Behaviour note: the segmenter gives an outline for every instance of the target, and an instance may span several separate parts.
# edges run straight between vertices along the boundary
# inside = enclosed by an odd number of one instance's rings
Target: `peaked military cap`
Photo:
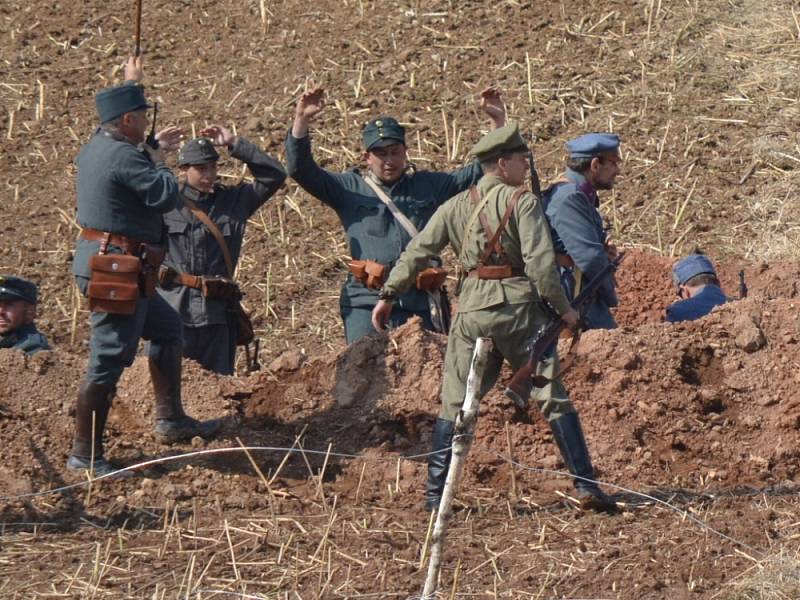
[[[676,285],[682,285],[697,275],[708,274],[716,276],[716,271],[710,259],[706,256],[702,254],[692,254],[676,262],[672,269],[673,281]]]
[[[571,140],[566,143],[567,149],[571,158],[593,158],[600,155],[610,153],[617,153],[620,145],[620,140],[618,135],[610,133],[590,133]]]
[[[97,92],[95,96],[96,109],[102,124],[113,120],[121,116],[126,113],[144,109],[151,108],[151,105],[147,103],[142,85],[132,84],[126,83],[126,84],[105,88]]]
[[[501,154],[513,152],[527,152],[529,149],[525,141],[520,134],[518,125],[515,122],[496,129],[483,136],[475,145],[470,152],[480,161],[488,161],[500,156]]]
[[[35,284],[21,277],[6,275],[0,275],[0,300],[23,300],[31,304],[37,304],[37,288]]]
[[[198,137],[188,141],[182,146],[178,155],[178,166],[202,165],[219,160],[219,154],[209,139],[202,137]]]
[[[367,151],[377,147],[381,147],[398,143],[405,144],[405,129],[399,124],[397,120],[391,117],[380,117],[367,123],[363,130],[362,135],[364,146]]]

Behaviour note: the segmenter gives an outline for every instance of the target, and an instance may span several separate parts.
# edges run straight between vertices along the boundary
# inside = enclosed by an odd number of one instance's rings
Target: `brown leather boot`
[[[162,443],[169,444],[190,439],[196,436],[207,438],[213,437],[221,426],[221,420],[198,421],[186,415],[183,410],[181,399],[181,373],[182,349],[179,343],[161,347],[155,358],[151,356],[148,361],[155,397],[155,426],[153,432],[155,438]]]
[[[115,388],[86,380],[80,385],[77,398],[76,409],[76,423],[72,449],[67,465],[67,470],[91,470],[97,475],[104,475],[113,470],[104,459],[103,434]]]

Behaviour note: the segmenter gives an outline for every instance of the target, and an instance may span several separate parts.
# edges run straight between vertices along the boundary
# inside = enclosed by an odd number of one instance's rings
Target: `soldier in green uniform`
[[[540,302],[545,300],[569,327],[575,327],[580,316],[570,306],[560,283],[547,222],[537,198],[521,188],[528,168],[527,147],[514,124],[490,132],[471,151],[481,163],[485,174],[476,187],[456,196],[440,207],[420,234],[412,240],[390,274],[372,315],[374,328],[384,328],[394,300],[411,286],[430,256],[437,255],[450,243],[458,259],[462,284],[457,313],[450,332],[445,359],[440,415],[435,424],[426,495],[426,507],[430,510],[438,508],[449,464],[454,422],[464,400],[466,383],[476,339],[480,337],[492,338],[494,346],[480,392],[482,397],[497,380],[504,358],[516,370],[528,360],[531,337],[550,318]],[[582,507],[609,510],[614,504],[597,486],[578,417],[564,389],[564,394],[554,394],[538,399],[539,408],[551,425],[557,443],[568,469],[576,476],[574,482]],[[557,374],[558,365],[556,356],[543,374],[552,377]],[[557,376],[554,383],[563,388]],[[497,244],[488,242],[497,236]]]
[[[39,332],[34,323],[37,301],[37,289],[35,284],[23,278],[9,275],[0,275],[0,349],[9,348],[22,351],[29,355],[34,354],[42,350],[49,350],[50,347],[44,335]]]
[[[177,128],[167,128],[158,133],[153,144],[145,143],[148,104],[142,87],[136,83],[142,78],[140,59],[131,58],[126,66],[126,84],[100,90],[94,98],[101,125],[77,156],[77,222],[82,228],[75,252],[73,271],[80,290],[98,304],[91,314],[90,358],[86,376],[79,388],[76,409],[76,426],[72,450],[66,465],[69,470],[90,470],[99,475],[112,471],[103,454],[103,432],[117,383],[124,369],[133,363],[140,339],[150,340],[148,359],[155,395],[155,437],[166,444],[198,436],[209,437],[217,431],[221,423],[217,421],[199,422],[184,414],[181,402],[182,326],[180,316],[155,290],[155,281],[136,280],[137,275],[155,267],[153,257],[164,242],[163,214],[175,208],[179,197],[178,182],[163,159],[163,152],[177,148],[182,132]],[[132,284],[125,279],[126,287],[100,280],[98,268],[93,272],[91,265],[100,263],[98,254],[112,256],[110,277],[115,280],[125,272],[124,265],[134,273]],[[123,291],[131,295],[124,310],[101,306],[124,300]]]
[[[368,171],[362,175],[357,168],[339,174],[322,168],[313,160],[308,124],[324,107],[324,92],[320,88],[302,94],[297,104],[294,122],[286,141],[287,171],[308,193],[318,198],[336,212],[344,227],[353,260],[372,260],[388,272],[413,236],[393,214],[393,210],[379,196],[378,192],[385,195],[416,229],[422,229],[438,207],[449,198],[466,189],[483,175],[478,161],[449,173],[439,173],[415,170],[408,162],[404,128],[393,117],[381,117],[368,122],[362,134]],[[351,271],[341,289],[340,306],[347,344],[372,332],[371,315],[382,281],[364,284]],[[397,299],[389,319],[390,326],[400,325],[412,316],[420,316],[427,328],[434,329],[428,294],[412,285]],[[481,93],[480,107],[490,117],[492,130],[505,124],[505,108],[498,91],[489,87]]]

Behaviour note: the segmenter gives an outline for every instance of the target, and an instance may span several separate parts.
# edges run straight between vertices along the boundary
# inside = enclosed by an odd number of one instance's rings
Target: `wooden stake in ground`
[[[480,387],[492,347],[490,338],[478,338],[474,351],[466,388],[465,400],[455,425],[454,431],[452,456],[433,532],[429,566],[421,600],[433,599],[441,565],[443,547],[447,524],[452,512],[452,504],[466,457],[470,449],[475,422],[478,410]]]

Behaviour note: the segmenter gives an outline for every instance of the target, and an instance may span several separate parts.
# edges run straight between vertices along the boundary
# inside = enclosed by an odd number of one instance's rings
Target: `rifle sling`
[[[189,208],[196,218],[203,223],[215,239],[221,249],[228,273],[230,279],[233,279],[234,269],[232,258],[228,247],[223,235],[207,214],[201,209],[190,199],[184,197],[183,202]]]

